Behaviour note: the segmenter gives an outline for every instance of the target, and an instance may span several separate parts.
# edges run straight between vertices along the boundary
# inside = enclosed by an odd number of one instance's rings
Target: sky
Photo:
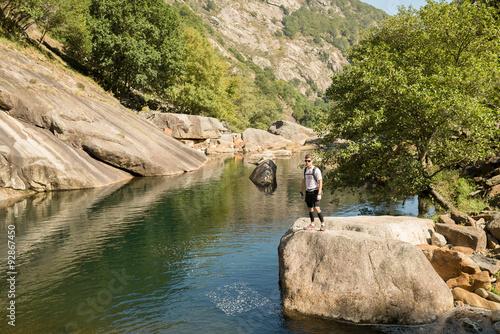
[[[361,1],[383,10],[389,15],[393,15],[397,14],[399,6],[409,7],[410,5],[416,9],[418,9],[422,6],[426,5],[426,0],[388,0],[390,1],[382,0],[361,0]]]

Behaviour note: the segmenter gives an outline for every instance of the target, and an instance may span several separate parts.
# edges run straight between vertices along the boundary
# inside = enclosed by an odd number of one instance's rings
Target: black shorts
[[[321,201],[317,200],[318,193],[319,191],[317,190],[313,190],[315,191],[306,191],[305,200],[306,203],[308,208],[319,207],[320,202]]]

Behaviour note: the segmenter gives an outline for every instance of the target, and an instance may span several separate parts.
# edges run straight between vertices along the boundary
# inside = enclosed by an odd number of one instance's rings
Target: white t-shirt
[[[310,191],[317,190],[319,187],[319,180],[322,180],[322,175],[320,169],[314,166],[313,165],[311,169],[306,168],[304,177],[303,177],[306,181],[306,191]],[[316,181],[313,175],[313,169],[316,176]]]

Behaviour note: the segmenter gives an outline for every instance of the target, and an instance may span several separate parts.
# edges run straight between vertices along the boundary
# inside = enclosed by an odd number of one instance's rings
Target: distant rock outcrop
[[[153,122],[157,126],[162,129],[168,129],[167,132],[170,132],[172,136],[177,139],[194,139],[198,140],[213,139],[218,139],[225,133],[229,132],[217,118],[182,114],[155,112],[139,112],[139,115]]]
[[[304,145],[307,140],[313,140],[318,138],[313,130],[292,122],[280,120],[275,122],[269,127],[268,132],[273,133],[271,134],[279,135],[293,142],[297,142]]]

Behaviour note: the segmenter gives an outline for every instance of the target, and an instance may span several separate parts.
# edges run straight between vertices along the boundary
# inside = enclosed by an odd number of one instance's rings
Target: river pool
[[[302,170],[297,167],[304,159],[303,154],[287,159],[277,159],[277,189],[271,195],[260,190],[248,179],[255,166],[247,164],[240,158],[214,159],[198,171],[174,177],[136,178],[127,183],[99,189],[45,193],[0,210],[0,242],[2,253],[0,306],[2,310],[0,333],[378,333],[377,327],[359,326],[305,317],[285,317],[282,312],[278,279],[278,247],[281,237],[297,218],[307,216],[305,205],[299,198]],[[330,195],[324,194],[321,207],[326,216],[351,216],[370,211],[380,214],[406,215],[417,216],[417,199],[386,205],[360,202],[356,195],[344,195],[337,204],[330,203]],[[8,298],[7,240],[9,228],[15,230],[15,298]],[[9,325],[6,308],[15,300],[15,327]]]

